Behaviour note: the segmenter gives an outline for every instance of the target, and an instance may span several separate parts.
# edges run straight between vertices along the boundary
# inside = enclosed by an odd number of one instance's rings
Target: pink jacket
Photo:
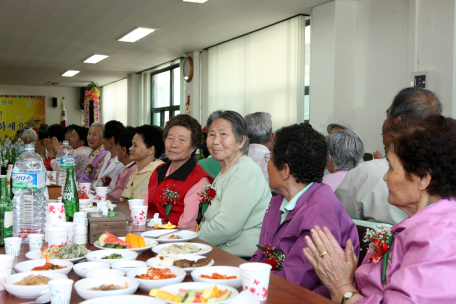
[[[393,226],[392,230],[395,237],[391,246],[385,285],[381,283],[382,265],[382,260],[375,264],[368,261],[370,253],[366,255],[362,265],[358,268],[355,274],[358,290],[365,298],[358,300],[355,304],[368,303],[381,303],[385,304],[396,303],[456,303],[456,285],[455,281],[456,267],[456,200],[442,199],[432,205],[421,210],[414,215]]]

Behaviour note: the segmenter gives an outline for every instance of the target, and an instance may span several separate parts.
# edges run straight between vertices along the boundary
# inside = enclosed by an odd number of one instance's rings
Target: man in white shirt
[[[388,203],[388,196],[389,192],[386,183],[383,179],[389,167],[386,158],[364,162],[348,172],[345,178],[335,192],[336,196],[344,206],[351,218],[393,224],[399,223],[407,217],[406,213]],[[411,87],[404,89],[397,94],[387,112],[387,117],[382,127],[383,137],[383,142],[386,147],[391,145],[388,135],[388,130],[395,124],[400,124],[403,117],[421,118],[434,114],[441,114],[442,110],[441,104],[437,97],[430,91],[420,88]]]
[[[272,132],[272,122],[270,113],[261,112],[257,112],[252,114],[246,115],[244,118],[247,124],[248,136],[250,142],[248,156],[256,163],[260,166],[265,177],[267,182],[269,183],[269,177],[267,169],[267,163],[264,157],[269,154],[272,143],[274,138],[274,134]]]

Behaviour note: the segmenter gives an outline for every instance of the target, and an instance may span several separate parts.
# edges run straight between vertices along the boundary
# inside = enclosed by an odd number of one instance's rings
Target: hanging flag
[[[64,97],[62,97],[61,106],[61,120],[60,124],[65,127],[69,125],[68,122],[68,118],[66,112],[64,101]]]

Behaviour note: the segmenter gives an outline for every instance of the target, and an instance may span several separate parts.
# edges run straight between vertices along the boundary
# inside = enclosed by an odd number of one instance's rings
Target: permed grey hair
[[[97,122],[93,123],[92,123],[90,127],[99,127],[100,129],[101,137],[103,137],[104,133],[104,124],[100,123],[95,123]]]
[[[349,170],[357,166],[358,163],[364,154],[364,146],[363,142],[361,138],[355,131],[351,130],[340,130],[332,133],[328,135],[327,139],[328,147],[328,153],[332,158],[332,162],[335,170]]]
[[[249,140],[251,144],[263,144],[267,143],[270,139],[272,134],[272,125],[271,114],[264,112],[257,112],[252,114],[246,115],[244,118],[246,122]]]
[[[37,136],[36,132],[32,129],[24,129],[21,136],[26,138],[27,141],[30,145],[30,143],[34,143],[36,140]]]
[[[246,138],[245,142],[242,148],[241,147],[241,152],[245,155],[249,154],[248,153],[249,140],[247,130],[247,125],[243,117],[238,113],[234,111],[228,111],[218,110],[211,113],[206,124],[208,132],[212,123],[212,122],[218,119],[222,119],[226,120],[231,123],[232,129],[236,139],[241,144],[243,140],[243,136],[247,137]]]

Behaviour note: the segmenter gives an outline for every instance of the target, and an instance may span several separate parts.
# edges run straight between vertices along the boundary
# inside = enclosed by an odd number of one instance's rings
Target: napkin
[[[260,302],[257,296],[256,296],[249,291],[248,290],[244,290],[237,296],[235,301],[231,302],[233,304],[260,304]]]
[[[111,211],[113,211],[114,207],[116,207],[116,205],[112,204],[111,203],[107,201],[101,202],[99,201],[97,204],[97,214],[99,210],[100,211],[101,211],[103,216],[107,216],[108,214],[108,210]]]
[[[159,213],[155,213],[153,218],[149,221],[148,226],[150,227],[154,227],[156,225],[160,225],[162,224],[162,220],[159,217]]]

